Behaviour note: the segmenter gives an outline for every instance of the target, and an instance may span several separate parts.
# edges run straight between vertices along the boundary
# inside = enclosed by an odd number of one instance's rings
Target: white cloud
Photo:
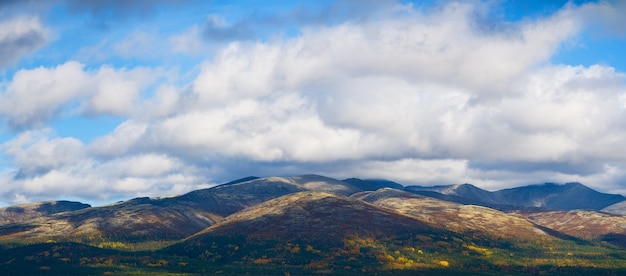
[[[581,181],[591,186],[619,190],[626,173],[619,168],[626,163],[626,130],[623,123],[626,92],[625,75],[606,65],[583,66],[551,65],[550,58],[582,29],[581,8],[570,6],[550,16],[511,24],[506,32],[483,30],[475,25],[476,9],[469,3],[450,3],[429,14],[409,8],[393,10],[393,17],[374,17],[335,25],[303,29],[300,36],[254,43],[231,43],[210,60],[203,61],[198,74],[191,82],[155,81],[166,72],[141,68],[119,69],[107,66],[91,69],[72,61],[56,67],[19,71],[0,96],[0,112],[16,127],[40,124],[71,107],[78,114],[115,114],[129,118],[112,132],[86,145],[70,138],[20,136],[2,146],[6,155],[14,157],[19,168],[47,168],[15,180],[5,180],[1,193],[6,201],[45,195],[67,195],[107,198],[129,195],[160,195],[183,192],[215,182],[228,181],[233,171],[251,174],[323,173],[339,177],[387,178],[408,184],[443,184],[469,182],[490,189],[547,181]],[[169,41],[175,51],[194,52],[197,45],[183,45],[200,31],[193,29]],[[75,152],[57,160],[53,158],[59,150]],[[149,96],[141,96],[146,87],[152,91]],[[134,42],[118,49],[134,49]]]
[[[180,162],[164,155],[148,154],[142,154],[142,155],[120,158],[100,165],[101,169],[109,174],[124,178],[134,177],[141,178],[151,178],[165,175],[172,172],[181,167]]]
[[[37,17],[18,17],[7,20],[0,21],[0,70],[4,69],[9,66],[18,61],[21,57],[31,53],[44,45],[49,41],[50,31],[45,28]]]
[[[98,114],[129,115],[133,110],[142,87],[151,82],[155,77],[156,71],[140,68],[136,68],[129,71],[123,70],[116,70],[112,68],[103,66],[98,71],[92,78],[91,83],[94,90],[91,98],[89,102],[89,111]]]
[[[154,52],[150,49],[154,49],[157,45],[156,41],[158,41],[156,35],[141,31],[136,32],[132,33],[125,38],[113,45],[113,49],[117,55],[127,58],[130,57],[141,57]]]
[[[5,153],[14,158],[17,168],[13,171],[4,171],[0,176],[0,194],[4,200],[14,203],[55,199],[68,197],[104,201],[108,201],[136,196],[163,196],[177,194],[205,187],[211,182],[192,164],[185,164],[181,161],[165,155],[149,153],[123,156],[118,158],[98,159],[89,156],[83,144],[72,138],[55,138],[50,131],[37,133],[30,132],[3,144],[2,148]]]
[[[90,150],[95,156],[117,157],[125,155],[132,152],[132,148],[143,143],[141,139],[147,129],[147,125],[144,123],[136,122],[131,120],[122,123],[110,134],[100,137],[93,142],[90,146]]]
[[[30,70],[21,70],[16,73],[4,93],[0,94],[0,114],[8,117],[11,124],[17,126],[37,124],[41,124],[44,120],[54,115],[58,111],[60,106],[66,104],[80,96],[85,88],[85,74],[82,70],[82,65],[75,62],[68,62],[64,64],[52,69],[42,67]]]
[[[597,3],[589,3],[584,5],[577,9],[573,9],[572,13],[589,27],[591,28],[591,31],[597,33],[594,35],[615,35],[623,37],[626,36],[626,20],[623,16],[626,11],[626,2],[622,1],[601,1]]]
[[[72,138],[49,138],[49,131],[41,132],[26,132],[21,134],[14,139],[1,145],[0,149],[8,156],[14,159],[14,163],[22,170],[21,174],[25,175],[40,174],[55,168],[60,167],[79,161],[85,157],[84,146],[79,140]]]
[[[172,51],[176,53],[191,54],[193,55],[200,54],[204,51],[206,51],[206,47],[203,45],[201,36],[200,29],[196,24],[184,32],[179,34],[174,35],[169,38],[169,43]]]
[[[122,69],[118,70],[104,65],[95,71],[86,70],[83,64],[74,61],[70,61],[53,68],[47,68],[41,67],[28,70],[21,70],[15,73],[12,80],[0,94],[0,114],[6,117],[10,125],[19,128],[41,125],[50,119],[58,116],[61,111],[75,113],[125,115],[131,112],[142,88],[154,80],[158,75],[156,71],[140,68],[129,70]]]

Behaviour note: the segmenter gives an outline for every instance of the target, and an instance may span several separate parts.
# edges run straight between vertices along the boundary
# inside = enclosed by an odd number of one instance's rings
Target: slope
[[[0,227],[0,242],[15,242],[70,241],[99,246],[132,249],[139,249],[179,240],[197,232],[219,221],[224,217],[249,207],[280,196],[306,190],[319,190],[350,194],[360,189],[340,181],[316,175],[305,175],[288,178],[273,177],[265,178],[249,178],[214,187],[190,192],[180,196],[165,198],[138,198],[106,206],[82,209],[77,211],[41,217]]]
[[[427,187],[423,186],[407,186],[405,189],[412,192],[422,192],[426,191],[435,192],[446,195],[456,196],[468,199],[473,202],[485,204],[502,204],[493,194],[493,193],[479,188],[473,185],[469,184],[454,184],[456,185],[451,185],[431,186]]]
[[[529,219],[539,225],[576,237],[589,240],[597,240],[606,242],[626,248],[626,217],[618,215],[614,215],[606,213],[588,210],[574,210],[570,211],[559,211],[523,214]]]
[[[90,205],[78,202],[66,201],[45,201],[47,202],[42,202],[18,205],[2,208],[0,208],[0,225],[3,225],[11,223],[18,223],[39,217],[46,216],[58,213],[78,210],[91,207]]]
[[[554,240],[548,234],[525,218],[515,214],[506,213],[485,207],[473,205],[464,205],[413,194],[397,190],[387,188],[372,192],[366,192],[353,195],[363,200],[387,208],[391,209],[406,215],[420,219],[434,225],[465,235],[476,235],[490,239],[506,239],[515,241],[546,240]]]

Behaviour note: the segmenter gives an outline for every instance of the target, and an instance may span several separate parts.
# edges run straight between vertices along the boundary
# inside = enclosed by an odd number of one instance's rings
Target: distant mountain
[[[533,185],[496,191],[494,194],[499,201],[503,204],[519,205],[524,206],[542,207],[565,210],[585,209],[600,210],[615,203],[626,200],[623,195],[601,193],[587,187],[579,183],[568,183],[564,185],[560,185],[551,183],[546,183],[541,185]]]
[[[73,211],[92,207],[88,204],[80,203],[81,202],[66,201],[60,200],[62,201],[50,201],[35,203],[12,206],[10,207],[0,208],[0,225],[5,225],[5,224],[21,222],[35,218],[63,212]]]
[[[476,187],[470,184],[435,186],[428,187],[418,186],[409,186],[404,189],[412,192],[464,204],[473,204],[480,205],[501,210],[520,210],[535,211],[552,209],[563,210],[588,209],[595,210],[600,210],[612,204],[626,200],[622,195],[600,193],[579,183],[569,183],[562,185],[550,183],[538,185],[532,185],[490,192]],[[455,197],[444,197],[432,194],[432,192]],[[527,209],[519,207],[526,207]]]

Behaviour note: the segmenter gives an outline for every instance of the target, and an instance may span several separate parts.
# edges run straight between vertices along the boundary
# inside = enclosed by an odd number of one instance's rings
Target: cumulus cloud
[[[583,6],[578,9],[574,9],[572,12],[583,21],[584,21],[591,30],[597,34],[606,35],[617,35],[622,37],[626,36],[626,20],[623,15],[626,11],[626,2],[622,1],[600,1],[602,2],[583,5]]]
[[[181,33],[175,34],[169,38],[169,43],[171,48],[173,52],[177,53],[192,54],[199,54],[206,49],[205,48],[201,40],[201,31],[199,26],[195,25],[187,30]]]
[[[20,172],[16,176],[17,178],[32,175],[43,174],[55,168],[64,166],[79,161],[85,157],[84,146],[79,140],[72,138],[49,138],[49,130],[41,132],[33,131],[26,132],[21,134],[14,139],[1,145],[6,155],[14,159],[14,163],[20,168]]]
[[[625,177],[626,128],[623,124],[626,106],[626,75],[607,65],[579,66],[550,64],[550,58],[566,43],[580,33],[585,23],[583,10],[596,6],[568,6],[549,16],[511,23],[505,30],[486,30],[476,25],[477,7],[470,2],[448,3],[428,12],[399,4],[376,15],[325,26],[312,24],[297,36],[251,43],[231,42],[210,59],[202,62],[193,81],[163,84],[155,81],[154,70],[101,67],[93,70],[73,61],[56,67],[19,71],[0,96],[0,111],[13,125],[28,126],[51,119],[70,105],[80,114],[117,114],[128,118],[113,131],[85,145],[71,138],[59,138],[49,134],[19,136],[3,145],[3,150],[16,160],[15,165],[24,172],[21,177],[3,187],[2,193],[7,200],[57,194],[77,194],[70,189],[89,185],[79,196],[111,198],[122,195],[164,195],[252,174],[258,176],[321,173],[336,177],[386,178],[408,184],[442,184],[468,182],[490,189],[547,181],[580,181],[604,191],[624,191],[619,184]],[[248,36],[238,33],[219,34],[236,25],[213,16],[203,28],[198,27],[169,41],[176,51],[195,51],[180,44],[190,37],[211,29],[216,40],[241,40]],[[49,158],[60,150],[72,152],[66,160]],[[139,96],[147,86],[153,91],[148,98]]]
[[[18,61],[22,57],[33,52],[47,43],[49,39],[49,32],[41,23],[38,17],[19,17],[7,20],[0,21],[0,70],[4,69]]]
[[[105,65],[94,71],[86,70],[83,65],[77,62],[70,61],[53,68],[38,68],[18,71],[6,88],[0,91],[0,112],[13,128],[25,128],[41,125],[61,112],[69,107],[71,112],[91,114],[101,114],[124,115],[129,114],[133,109],[134,102],[138,97],[143,87],[152,81],[154,76],[150,70],[139,68],[129,70],[112,68]],[[72,106],[76,107],[71,111]]]
[[[108,200],[125,197],[152,195],[153,196],[179,194],[183,192],[204,187],[208,185],[200,170],[192,164],[186,164],[175,158],[161,154],[149,153],[128,154],[123,156],[109,158],[105,157],[97,158],[90,155],[88,147],[76,139],[56,137],[50,129],[42,131],[30,131],[0,145],[7,156],[13,159],[17,167],[13,173],[0,173],[0,194],[4,200],[12,201],[13,203],[71,196],[100,200]]]

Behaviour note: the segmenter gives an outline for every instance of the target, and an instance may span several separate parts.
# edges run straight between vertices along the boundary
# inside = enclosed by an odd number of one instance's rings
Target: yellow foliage
[[[167,266],[169,262],[167,260],[161,259],[159,260],[155,263],[148,263],[148,266],[153,267]]]
[[[285,249],[291,252],[292,254],[299,253],[301,250],[300,246],[296,244],[297,245],[293,245],[292,243],[287,243],[287,246],[286,244]]]
[[[254,264],[261,265],[265,265],[270,263],[271,261],[271,259],[263,258],[258,258],[253,261]]]
[[[376,258],[379,262],[383,263],[394,262],[395,260],[396,259],[392,256],[388,254],[385,254],[381,255],[377,255]]]
[[[402,263],[413,263],[413,260],[407,258],[403,256],[401,256],[397,258],[396,261]]]
[[[442,260],[443,261],[439,261],[439,265],[443,267],[447,267],[449,266],[449,262],[448,261]]]
[[[100,243],[96,246],[100,248],[117,249],[125,249],[127,250],[132,249],[131,246],[128,245],[121,242],[102,242]]]
[[[308,252],[317,253],[317,254],[321,253],[321,251],[316,249],[312,246],[311,245],[307,245],[306,247],[306,251]]]
[[[486,248],[483,248],[471,245],[468,245],[467,248],[471,250],[481,254],[485,256],[489,256],[493,254],[493,252]]]

